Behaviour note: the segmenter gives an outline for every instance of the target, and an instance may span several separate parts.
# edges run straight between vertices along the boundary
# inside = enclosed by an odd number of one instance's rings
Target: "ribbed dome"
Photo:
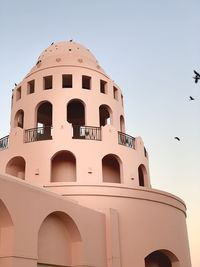
[[[31,71],[32,72],[33,72],[37,69],[42,69],[47,67],[59,65],[72,66],[80,66],[90,68],[105,74],[104,70],[99,66],[98,62],[92,53],[86,48],[82,45],[71,40],[69,41],[63,42],[53,43],[41,53],[36,64]]]

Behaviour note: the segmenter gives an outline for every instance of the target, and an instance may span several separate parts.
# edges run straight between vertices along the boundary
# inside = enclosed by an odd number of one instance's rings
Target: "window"
[[[99,108],[99,123],[100,127],[103,126],[111,124],[112,122],[111,117],[112,119],[112,111],[109,106],[105,105],[101,105]]]
[[[52,89],[53,76],[47,76],[43,78],[44,84],[44,90]]]
[[[24,111],[20,109],[21,110],[18,110],[15,116],[14,121],[14,127],[18,127],[23,128],[24,126]]]
[[[62,88],[72,88],[72,75],[70,74],[64,74],[66,75],[62,75]]]
[[[82,88],[85,89],[91,89],[91,77],[87,76],[84,76],[83,74],[82,79]]]
[[[16,94],[16,100],[17,102],[20,98],[21,100],[21,87],[19,87],[18,89],[17,87]]]
[[[83,102],[79,100],[71,100],[67,105],[67,121],[73,125],[81,125],[81,126],[85,125],[85,106]]]
[[[113,87],[113,95],[114,99],[118,100],[118,89],[115,87]]]
[[[124,105],[123,100],[123,95],[121,93],[121,99],[122,107]]]
[[[100,92],[104,94],[107,94],[107,82],[103,80],[100,80]]]
[[[35,91],[35,80],[32,80],[28,82],[27,85],[27,93],[30,94],[34,93]]]

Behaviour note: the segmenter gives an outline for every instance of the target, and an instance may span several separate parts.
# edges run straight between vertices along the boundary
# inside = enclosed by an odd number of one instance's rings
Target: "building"
[[[106,74],[90,51],[81,45],[71,41],[52,44],[40,55],[36,64],[22,81],[13,89],[11,115],[11,127],[9,136],[0,139],[0,267],[54,267],[58,266],[97,267],[191,267],[186,224],[186,208],[184,202],[172,194],[151,188],[148,164],[148,155],[141,138],[126,134],[122,91]]]

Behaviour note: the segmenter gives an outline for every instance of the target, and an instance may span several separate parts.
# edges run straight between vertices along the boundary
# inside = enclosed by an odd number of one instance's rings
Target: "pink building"
[[[122,91],[106,74],[90,51],[81,45],[71,41],[52,44],[40,55],[36,64],[21,82],[13,89],[11,116],[11,128],[9,136],[0,139],[0,267],[7,267],[108,267],[191,267],[186,224],[186,208],[184,202],[176,196],[156,189],[152,189],[149,176],[148,155],[141,138],[126,134]]]

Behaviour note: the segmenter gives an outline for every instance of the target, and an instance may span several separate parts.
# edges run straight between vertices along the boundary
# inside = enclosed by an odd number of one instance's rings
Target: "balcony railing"
[[[99,127],[87,126],[73,125],[73,139],[79,139],[94,140],[101,141],[101,128]]]
[[[131,136],[121,132],[118,132],[118,142],[121,146],[122,145],[135,149],[135,138]]]
[[[52,127],[50,126],[44,126],[46,127],[41,127],[29,129],[25,130],[24,141],[26,143],[38,141],[45,140],[51,140],[52,138],[51,131]]]
[[[9,135],[7,136],[6,136],[0,139],[0,151],[8,148]]]

